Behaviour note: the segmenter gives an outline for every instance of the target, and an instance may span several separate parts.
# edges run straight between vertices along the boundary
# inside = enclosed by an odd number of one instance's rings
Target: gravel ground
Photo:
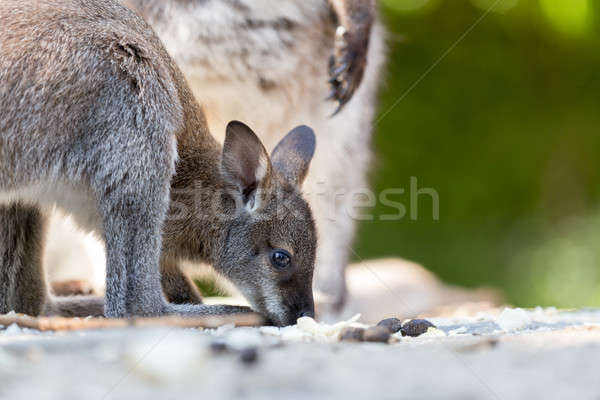
[[[545,399],[600,399],[600,383],[597,368],[600,363],[600,310],[558,311],[554,309],[519,310],[506,309],[465,318],[430,318],[439,329],[415,338],[393,335],[389,344],[338,342],[339,327],[360,325],[356,321],[333,326],[319,325],[307,320],[297,326],[285,328],[243,328],[223,327],[215,330],[161,328],[59,333],[42,333],[11,326],[0,329],[0,399],[180,399],[191,396],[208,399],[248,398],[319,399],[356,398],[399,399],[516,399],[537,397]]]

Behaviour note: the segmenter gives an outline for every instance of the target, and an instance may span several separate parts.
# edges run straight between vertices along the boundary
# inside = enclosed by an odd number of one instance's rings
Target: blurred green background
[[[391,187],[405,188],[408,193],[388,197],[409,206],[409,177],[417,177],[419,188],[434,188],[440,195],[440,220],[433,220],[431,197],[419,196],[417,220],[406,217],[398,221],[382,221],[379,217],[395,210],[378,203],[373,221],[362,221],[355,249],[362,259],[394,255],[420,262],[446,282],[468,286],[491,286],[501,289],[508,301],[520,306],[549,305],[564,307],[600,306],[600,0],[381,0],[383,18],[389,31],[389,61],[381,96],[374,146],[377,153],[372,175],[373,187],[378,191]],[[482,16],[482,20],[406,95],[407,90]],[[495,2],[497,7],[485,14]]]

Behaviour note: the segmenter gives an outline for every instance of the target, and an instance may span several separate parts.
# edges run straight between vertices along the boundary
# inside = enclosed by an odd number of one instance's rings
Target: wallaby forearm
[[[161,281],[164,293],[168,301],[175,304],[202,304],[202,297],[194,283],[180,268],[175,261],[163,261],[161,263]]]
[[[352,97],[362,81],[365,70],[372,27],[374,23],[376,14],[376,0],[329,0],[332,7],[337,16],[339,26],[336,32],[334,51],[330,61],[329,73],[331,77],[330,81],[332,90],[329,98],[336,100],[339,105],[334,114],[337,114]]]
[[[105,301],[104,297],[94,296],[71,296],[69,297],[49,297],[45,305],[42,315],[47,316],[80,317],[86,317],[91,316],[96,317],[100,317],[104,316],[104,309]],[[170,314],[178,314],[187,316],[216,315],[223,315],[253,312],[249,307],[224,305],[207,305],[185,304],[169,304],[166,311]]]

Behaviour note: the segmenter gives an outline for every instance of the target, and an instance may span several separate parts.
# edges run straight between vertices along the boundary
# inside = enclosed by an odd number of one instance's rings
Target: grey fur
[[[42,241],[44,218],[37,208],[16,203],[8,206],[0,205],[0,258],[0,306],[0,310],[19,310],[24,313],[35,315],[42,312],[46,296],[45,282],[41,263]],[[19,284],[26,281],[26,285]]]
[[[102,303],[97,299],[49,299],[40,260],[43,238],[43,214],[55,205],[71,213],[79,224],[102,235],[107,247],[107,276],[104,314],[109,317],[148,316],[167,314],[198,315],[250,311],[242,307],[168,303],[163,295],[159,265],[172,272],[168,279],[186,283],[178,278],[178,262],[185,259],[204,260],[240,287],[254,307],[278,325],[293,323],[302,312],[312,312],[312,279],[316,241],[311,213],[298,188],[271,168],[268,155],[250,128],[231,140],[259,145],[234,152],[221,148],[209,133],[203,113],[188,88],[184,78],[150,27],[136,14],[115,1],[71,0],[3,0],[0,4],[0,205],[0,240],[0,312],[12,310],[29,313],[98,314]],[[243,159],[256,156],[268,169],[244,172],[257,178],[252,191],[223,171],[221,159],[247,167]],[[271,246],[288,247],[294,256],[294,268],[285,276],[269,264]],[[294,211],[280,214],[280,198]],[[251,200],[261,207],[246,207]]]

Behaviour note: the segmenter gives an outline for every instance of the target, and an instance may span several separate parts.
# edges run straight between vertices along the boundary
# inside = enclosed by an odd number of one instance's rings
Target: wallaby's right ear
[[[302,125],[295,128],[291,131],[280,141],[272,152],[271,156],[271,160],[275,169],[284,176],[287,180],[296,185],[300,186],[307,175],[308,169],[316,148],[316,139],[313,131],[309,126]]]
[[[272,174],[270,161],[267,153],[261,142],[252,130],[246,125],[238,121],[232,121],[227,125],[222,157],[222,167],[225,179],[231,184],[238,188],[244,205],[249,211],[253,211],[260,207],[261,202],[266,194],[265,188],[269,186]]]

